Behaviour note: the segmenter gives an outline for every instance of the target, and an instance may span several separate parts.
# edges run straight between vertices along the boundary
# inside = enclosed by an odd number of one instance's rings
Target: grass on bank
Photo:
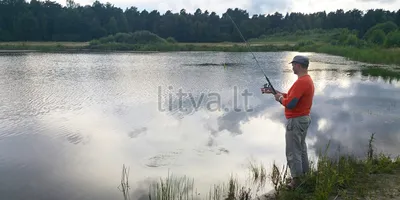
[[[319,29],[313,30],[297,31],[294,33],[283,32],[270,35],[263,35],[258,38],[248,39],[252,51],[259,52],[290,51],[302,51],[324,53],[346,57],[353,60],[358,61],[376,64],[391,64],[400,65],[400,29],[395,29],[387,33],[379,31],[383,24],[376,24],[364,37],[360,38],[355,31],[344,29],[321,30]],[[119,33],[90,41],[85,43],[59,42],[22,42],[0,43],[0,50],[24,50],[53,51],[159,51],[163,52],[170,51],[211,51],[234,52],[248,52],[249,50],[244,42],[232,43],[233,42],[210,43],[179,43],[175,39],[170,37],[166,39],[162,38],[151,32],[142,30],[131,33]]]
[[[99,43],[89,44],[91,43],[74,43],[52,42],[41,42],[32,43],[26,42],[24,43],[0,43],[0,50],[34,50],[46,52],[59,51],[158,51],[162,52],[177,51],[208,51],[231,52],[248,52],[248,49],[244,43],[192,43],[173,43],[151,44],[128,44],[113,42],[103,44]],[[295,51],[324,53],[334,55],[346,57],[352,60],[374,64],[389,64],[400,65],[400,48],[393,48],[385,49],[376,47],[374,48],[358,48],[353,46],[322,44],[305,41],[294,45],[281,43],[279,45],[271,43],[261,43],[251,44],[251,50],[255,52]]]
[[[57,46],[76,47],[83,47],[89,45],[89,42],[0,42],[1,47],[2,46],[7,46],[5,45],[12,46]]]
[[[150,44],[129,44],[113,42],[105,43],[77,43],[73,45],[62,42],[38,42],[32,43],[28,42],[12,43],[0,43],[0,50],[6,51],[23,50],[33,50],[42,52],[65,51],[107,52],[122,51],[145,51],[162,52],[185,51],[201,51],[236,52],[248,52],[248,49],[244,43],[172,43]],[[278,43],[261,43],[251,44],[252,51],[266,52],[279,51],[292,51],[296,50],[294,47],[294,43]]]
[[[279,192],[276,196],[277,199],[313,199],[317,200],[337,198],[344,199],[371,198],[378,198],[385,199],[386,194],[381,191],[388,188],[386,187],[398,187],[398,185],[392,185],[388,184],[382,185],[378,185],[376,181],[378,177],[375,175],[391,174],[395,174],[397,178],[400,178],[400,161],[399,157],[393,158],[382,153],[376,154],[373,147],[374,134],[372,134],[368,146],[368,152],[366,152],[366,159],[360,159],[350,155],[342,155],[335,158],[327,156],[328,146],[324,153],[319,155],[316,167],[312,166],[311,171],[302,178],[303,183],[300,187],[293,191],[284,190],[282,186],[279,186]]]
[[[304,51],[324,53],[346,57],[353,60],[377,64],[393,64],[400,65],[400,34],[400,30],[395,26],[392,31],[382,32],[382,27],[386,27],[387,22],[373,26],[361,39],[358,35],[358,32],[346,29],[340,29],[324,30],[320,29],[300,31],[293,33],[283,32],[270,35],[263,35],[258,38],[248,39],[252,51],[261,51],[265,52],[276,51]],[[119,33],[89,42],[89,49],[116,50],[151,51],[219,51],[248,52],[249,50],[244,42],[236,43],[200,43],[196,44],[184,43],[178,43],[172,38],[164,39],[148,31],[139,31],[131,34]]]
[[[313,52],[324,53],[333,55],[342,56],[352,60],[368,63],[375,64],[389,64],[400,65],[400,48],[390,48],[388,49],[376,47],[366,48],[360,48],[352,46],[339,45],[321,44],[314,44],[312,45],[304,45],[298,46],[297,50],[301,52]]]
[[[293,33],[287,32],[286,31],[269,35],[261,35],[260,37],[256,38],[249,39],[248,41],[252,43],[267,43],[274,42],[289,43],[296,44],[301,41],[312,41],[316,43],[324,43],[328,42],[331,38],[345,30],[343,29],[333,29],[328,31],[326,30],[319,29],[316,29],[312,30],[299,30]]]
[[[400,68],[391,68],[373,67],[366,67],[361,70],[361,75],[366,76],[375,77],[379,77],[383,79],[385,81],[389,83],[391,83],[394,81],[400,81]]]
[[[4,52],[11,51],[9,52],[20,50],[28,50],[46,52],[60,51],[77,50],[83,50],[87,48],[89,44],[89,42],[0,42],[0,51],[6,51]]]
[[[250,164],[250,183],[246,184],[239,183],[232,175],[226,184],[212,186],[208,194],[199,196],[194,186],[194,180],[186,177],[177,177],[170,175],[155,182],[149,188],[149,192],[145,199],[156,200],[192,200],[196,199],[217,200],[253,200],[260,196],[256,193],[263,189],[267,183],[271,184],[275,190],[273,194],[269,195],[266,199],[281,199],[286,200],[300,199],[315,200],[338,199],[352,199],[372,197],[380,199],[385,199],[395,195],[400,195],[400,181],[393,183],[393,180],[399,180],[400,176],[400,161],[399,157],[395,158],[380,153],[376,153],[373,146],[374,134],[372,134],[368,144],[368,149],[365,158],[359,158],[349,155],[341,155],[328,157],[329,143],[323,153],[320,153],[315,165],[311,162],[310,167],[311,171],[302,178],[302,183],[296,190],[287,190],[284,186],[288,179],[289,175],[287,166],[278,167],[274,163],[269,174],[263,165]]]

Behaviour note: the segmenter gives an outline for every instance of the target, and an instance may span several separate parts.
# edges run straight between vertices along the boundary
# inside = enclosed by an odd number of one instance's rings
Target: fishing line
[[[253,57],[256,61],[256,63],[262,71],[268,83],[264,84],[264,88],[271,88],[273,93],[273,94],[277,94],[277,93],[271,83],[262,67],[259,64],[259,63],[254,54],[251,50],[250,46],[242,34],[238,27],[234,21],[226,11],[226,14],[230,19],[239,33],[241,37],[245,43],[248,50],[252,55]]]

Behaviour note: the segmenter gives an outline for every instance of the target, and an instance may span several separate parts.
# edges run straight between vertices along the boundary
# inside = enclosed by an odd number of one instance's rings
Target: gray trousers
[[[289,118],[286,125],[286,153],[287,161],[290,171],[292,178],[298,177],[309,171],[309,163],[308,159],[307,146],[305,140],[307,134],[308,128],[311,122],[310,116],[300,116],[302,117]]]

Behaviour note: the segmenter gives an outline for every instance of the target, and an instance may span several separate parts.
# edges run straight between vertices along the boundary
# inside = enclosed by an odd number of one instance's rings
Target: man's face
[[[296,74],[298,73],[298,64],[294,63],[292,63],[292,69],[295,75]]]

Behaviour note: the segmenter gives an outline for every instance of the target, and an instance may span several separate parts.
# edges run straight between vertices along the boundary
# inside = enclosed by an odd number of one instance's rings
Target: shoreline
[[[87,42],[74,43],[68,42],[0,42],[0,54],[13,53],[47,52],[54,53],[114,53],[148,53],[171,52],[189,52],[194,51],[217,52],[250,52],[245,43],[171,43],[159,44],[137,45],[118,43],[101,44],[93,45]],[[259,42],[255,43],[249,43],[252,52],[271,52],[294,51],[303,52],[324,53],[330,55],[341,56],[351,60],[372,64],[381,65],[393,65],[395,70],[400,68],[400,48],[384,49],[386,48],[360,48],[352,46],[344,46],[325,44],[324,43],[307,45],[308,44],[281,43],[275,42]]]

